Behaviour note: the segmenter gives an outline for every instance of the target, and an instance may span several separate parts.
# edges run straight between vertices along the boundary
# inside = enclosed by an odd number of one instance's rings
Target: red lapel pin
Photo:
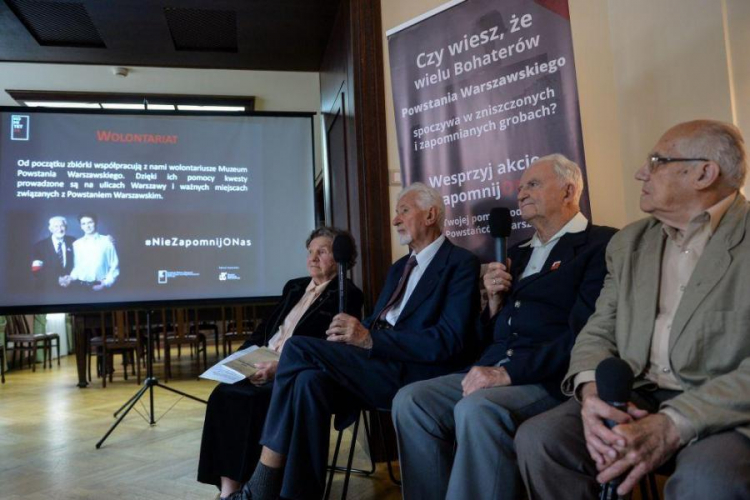
[[[555,261],[551,266],[551,270],[556,270],[560,267],[561,263],[561,261]]]

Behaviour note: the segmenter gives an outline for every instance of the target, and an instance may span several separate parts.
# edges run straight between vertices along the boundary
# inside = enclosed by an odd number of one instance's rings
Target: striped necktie
[[[414,268],[417,264],[416,255],[412,255],[409,259],[406,264],[401,278],[391,297],[382,311],[379,316],[378,319],[385,322],[386,315],[401,298],[403,295],[410,275]]]
[[[64,259],[63,241],[58,241],[57,247],[57,251],[56,252],[61,265],[64,269],[65,264]]]

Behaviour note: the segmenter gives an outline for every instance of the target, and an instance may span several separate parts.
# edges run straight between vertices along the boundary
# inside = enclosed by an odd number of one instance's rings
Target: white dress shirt
[[[394,326],[397,321],[405,304],[406,304],[419,281],[440,247],[446,239],[441,233],[441,236],[418,253],[415,253],[417,262],[410,275],[404,292],[401,299],[387,312],[385,320],[390,324]]]
[[[538,232],[530,240],[519,247],[533,247],[532,254],[521,276],[522,279],[541,271],[550,254],[555,246],[562,236],[569,233],[579,233],[585,231],[588,225],[588,220],[583,214],[579,212],[570,220],[554,235],[547,242],[543,243],[539,237]]]
[[[81,237],[73,243],[74,255],[74,268],[71,273],[71,278],[82,281],[89,282],[99,281],[103,285],[107,287],[111,286],[119,275],[119,262],[116,251],[109,237],[97,233]]]

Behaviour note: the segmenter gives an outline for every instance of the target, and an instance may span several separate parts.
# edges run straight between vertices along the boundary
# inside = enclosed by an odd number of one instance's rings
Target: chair
[[[199,310],[197,307],[194,311],[194,322],[196,326],[196,331],[207,336],[208,339],[208,334],[212,334],[214,338],[215,342],[216,355],[218,357],[220,353],[219,330],[218,326],[215,320],[199,320]],[[204,311],[208,316],[213,316],[205,308]]]
[[[251,337],[254,329],[254,315],[252,321],[246,314],[246,310],[245,306],[233,306],[235,307],[222,308],[222,323],[224,328],[223,343],[223,356],[225,357],[232,352],[232,344],[235,340],[243,342]]]
[[[370,453],[371,470],[366,470],[356,469],[352,468],[353,458],[356,445],[359,426],[360,416],[364,424],[367,441],[370,442],[372,437],[371,428],[367,416],[369,412],[371,420],[373,413],[378,425],[380,442],[382,447],[385,452],[388,471],[391,481],[396,485],[401,486],[401,482],[395,477],[391,460],[392,451],[384,435],[380,412],[390,410],[376,410],[364,411],[358,413],[352,429],[352,438],[346,467],[341,467],[337,465],[337,460],[343,435],[345,428],[339,431],[331,464],[328,468],[329,474],[324,497],[325,500],[329,499],[332,487],[333,478],[334,472],[345,472],[344,483],[342,487],[341,500],[345,500],[347,495],[350,476],[353,473],[369,476],[375,472],[376,466],[373,456]]]
[[[108,330],[105,319],[108,313],[102,312],[100,316],[101,328],[101,335],[89,338],[89,374],[92,354],[96,348],[99,369],[98,373],[102,375],[102,384],[106,389],[107,376],[112,383],[114,369],[113,362],[114,354],[118,353],[122,355],[124,375],[124,379],[128,380],[128,364],[130,360],[132,373],[137,376],[137,383],[141,384],[141,369],[140,362],[143,352],[143,345],[138,334],[139,328],[138,314],[124,311],[113,311],[108,315],[111,315],[111,335],[106,334]],[[134,318],[133,322],[130,317]]]
[[[0,383],[4,384],[5,382],[5,347],[4,345],[0,345]]]
[[[661,500],[660,491],[656,479],[656,475],[669,476],[674,473],[676,466],[676,459],[673,455],[669,460],[653,471],[644,476],[639,483],[639,488],[641,500]]]
[[[370,431],[368,421],[364,412],[359,411],[352,426],[352,435],[346,468],[337,465],[338,457],[345,429],[339,430],[334,452],[331,463],[328,467],[329,473],[325,491],[324,500],[328,500],[330,496],[335,472],[345,472],[344,484],[342,490],[341,499],[345,500],[347,494],[350,475],[352,473],[356,473],[368,476],[374,473],[376,469],[376,463],[370,454],[371,470],[366,470],[354,469],[352,466],[359,428],[360,419],[364,420],[365,431],[369,441]]]
[[[188,310],[181,308],[171,309],[170,322],[166,321],[168,317],[166,309],[161,311],[164,319],[163,324],[163,331],[165,355],[165,382],[172,376],[171,365],[171,347],[176,346],[189,345],[191,349],[191,358],[193,347],[196,351],[196,357],[199,373],[200,371],[200,353],[203,353],[204,368],[207,368],[207,359],[206,336],[198,331],[190,325]]]
[[[58,357],[58,367],[60,364],[60,339],[57,333],[46,333],[34,334],[29,325],[25,316],[17,315],[7,316],[6,335],[6,342],[13,342],[13,347],[7,349],[13,351],[12,361],[15,366],[16,351],[20,351],[20,367],[23,368],[23,352],[27,352],[27,358],[32,369],[35,373],[37,351],[40,343],[43,351],[43,368],[46,368],[48,362],[51,369],[52,365],[52,342],[56,342],[57,353]]]
[[[642,477],[639,483],[639,488],[640,496],[641,500],[660,500],[660,496],[658,487],[656,482],[655,473],[651,472],[646,475],[647,476]]]
[[[161,310],[161,318],[157,320],[158,316],[152,313],[150,322],[149,321],[149,311],[140,310],[135,312],[138,321],[137,334],[144,348],[142,352],[142,359],[144,368],[146,365],[146,356],[151,356],[152,361],[161,360],[161,335],[158,333],[164,329],[165,318],[163,316],[165,310]],[[149,333],[153,336],[154,350],[153,354],[148,352],[149,346],[148,340]],[[148,328],[149,322],[151,331],[152,332],[148,332]]]

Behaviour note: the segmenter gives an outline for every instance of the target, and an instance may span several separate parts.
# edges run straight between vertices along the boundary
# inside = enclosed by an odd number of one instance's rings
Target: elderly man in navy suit
[[[393,403],[393,416],[398,438],[405,499],[516,499],[522,490],[513,444],[514,434],[521,422],[559,404],[563,398],[559,387],[568,365],[570,352],[577,334],[592,313],[606,273],[605,248],[615,229],[591,225],[578,209],[583,184],[580,168],[561,154],[540,158],[525,171],[520,181],[518,200],[522,218],[537,230],[532,239],[512,248],[509,253],[510,269],[503,263],[491,263],[483,279],[490,299],[479,320],[479,328],[489,343],[480,358],[470,370],[415,383],[400,390]]]
[[[473,322],[478,312],[479,262],[473,254],[450,243],[442,233],[445,208],[440,193],[421,183],[414,183],[400,193],[393,224],[397,229],[401,243],[409,246],[412,252],[392,265],[373,314],[362,322],[345,313],[335,316],[327,332],[327,340],[292,336],[284,349],[261,442],[264,446],[260,461],[250,481],[228,499],[262,499],[282,497],[286,499],[320,498],[324,490],[331,415],[336,414],[341,423],[351,422],[356,409],[363,407],[390,408],[393,395],[407,383],[448,373],[468,364],[467,353],[476,347]]]
[[[60,287],[60,278],[68,276],[73,268],[74,261],[73,244],[75,238],[66,235],[67,227],[67,220],[61,216],[54,216],[49,219],[48,228],[51,236],[38,242],[34,245],[32,257],[32,273],[37,283],[45,287]]]

